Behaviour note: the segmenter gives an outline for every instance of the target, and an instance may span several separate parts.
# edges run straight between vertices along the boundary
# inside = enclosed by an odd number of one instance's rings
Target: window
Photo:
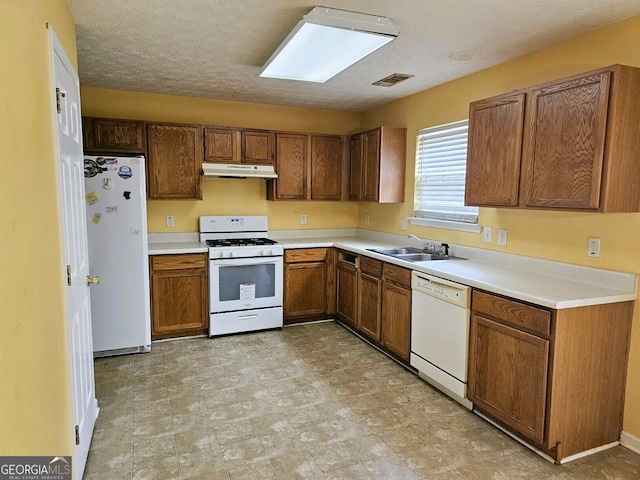
[[[468,120],[458,122],[429,128],[418,131],[416,161],[415,215],[420,218],[476,224],[478,219],[478,207],[464,206],[468,125]]]

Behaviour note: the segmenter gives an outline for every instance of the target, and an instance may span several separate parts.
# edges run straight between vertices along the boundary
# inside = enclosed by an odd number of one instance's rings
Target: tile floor
[[[404,480],[434,478],[438,480],[487,479],[640,479],[640,456],[618,447],[560,467],[548,463],[446,397],[337,324],[330,322],[285,328],[281,330],[211,339],[197,338],[154,344],[151,353],[96,360],[96,389],[101,412],[97,422],[84,479],[208,479],[287,479]]]

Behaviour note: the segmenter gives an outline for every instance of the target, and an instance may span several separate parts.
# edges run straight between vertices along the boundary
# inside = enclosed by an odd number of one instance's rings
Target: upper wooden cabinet
[[[140,121],[101,118],[83,117],[83,147],[85,152],[90,153],[145,153],[145,141],[144,122]]]
[[[203,135],[201,126],[189,125],[157,124],[147,124],[148,150],[148,197],[154,199],[201,199],[201,165],[203,154]]]
[[[470,107],[465,201],[467,205],[518,206],[518,198],[524,118],[525,94],[521,92],[472,103]]]
[[[250,130],[243,130],[241,134],[241,155],[242,163],[253,164],[261,164],[274,165],[273,142],[273,132],[268,131]]]
[[[359,200],[383,203],[404,203],[404,198],[406,151],[406,128],[379,127],[371,130],[351,135],[350,140],[349,195],[349,200]]]
[[[240,130],[214,127],[204,127],[204,162],[231,164],[241,163],[240,148],[240,142],[241,134]]]
[[[617,65],[470,104],[469,141],[467,167],[466,204],[483,206],[518,206],[527,208],[551,208],[606,212],[640,212],[640,163],[636,160],[640,145],[640,69]]]
[[[204,161],[213,163],[236,164],[242,163],[251,165],[262,164],[273,165],[273,135],[272,131],[254,130],[246,130],[231,128],[206,126],[204,130]]]
[[[334,135],[325,135],[286,133],[275,133],[277,179],[269,180],[267,191],[267,199],[274,200],[341,200],[342,194],[343,137]]]

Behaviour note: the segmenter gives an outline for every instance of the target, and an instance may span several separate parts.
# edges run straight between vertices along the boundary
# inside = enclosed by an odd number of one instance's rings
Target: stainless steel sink
[[[377,253],[412,262],[432,261],[439,260],[446,260],[452,257],[433,253],[424,253],[421,249],[413,247],[400,247],[402,248],[384,249],[367,249],[370,251]]]
[[[368,249],[371,251],[382,254],[391,256],[411,254],[418,254],[423,253],[421,249],[413,247],[401,247],[403,248],[383,249]]]
[[[410,254],[391,255],[400,259],[413,262],[443,260],[449,259],[450,257],[444,255],[427,253],[414,253]]]

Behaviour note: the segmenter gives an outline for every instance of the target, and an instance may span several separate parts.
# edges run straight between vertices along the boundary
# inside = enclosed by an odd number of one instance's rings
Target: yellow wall
[[[360,114],[328,110],[298,108],[141,93],[89,88],[81,88],[83,115],[226,126],[334,134],[344,134],[359,128]],[[269,229],[338,228],[353,228],[357,220],[357,203],[341,202],[304,202],[298,201],[276,202],[266,200],[266,181],[259,179],[228,179],[204,178],[203,183],[203,201],[169,201],[149,200],[148,205],[148,227],[150,232],[198,232],[197,220],[200,215],[252,214],[269,216]],[[175,227],[167,229],[165,215],[174,215]],[[298,224],[301,212],[307,215],[307,226]]]
[[[0,290],[0,455],[69,455],[73,453],[72,422],[63,283],[64,279],[57,183],[58,166],[55,152],[50,67],[51,63],[47,22],[52,25],[72,61],[76,62],[75,27],[65,0],[9,0],[3,2],[0,18],[0,129],[2,136],[0,143],[0,159],[3,173],[0,180]]]
[[[401,217],[413,215],[412,199],[414,190],[415,136],[418,129],[468,118],[468,102],[615,63],[640,67],[640,16],[627,21],[616,24],[538,52],[494,67],[364,113],[363,126],[389,125],[404,126],[408,129],[407,175],[406,204],[387,206],[362,204],[359,209],[359,226],[364,227],[363,217],[365,213],[371,214],[371,228],[401,234]],[[517,254],[640,274],[640,213],[626,214],[599,214],[482,208],[480,212],[480,223],[494,228],[494,244],[484,244],[480,235],[423,227],[410,226],[409,233],[434,239]],[[624,429],[640,437],[640,301],[635,309],[625,408]],[[601,237],[601,258],[589,258],[586,254],[588,236]],[[508,247],[496,246],[497,228],[508,228]]]

